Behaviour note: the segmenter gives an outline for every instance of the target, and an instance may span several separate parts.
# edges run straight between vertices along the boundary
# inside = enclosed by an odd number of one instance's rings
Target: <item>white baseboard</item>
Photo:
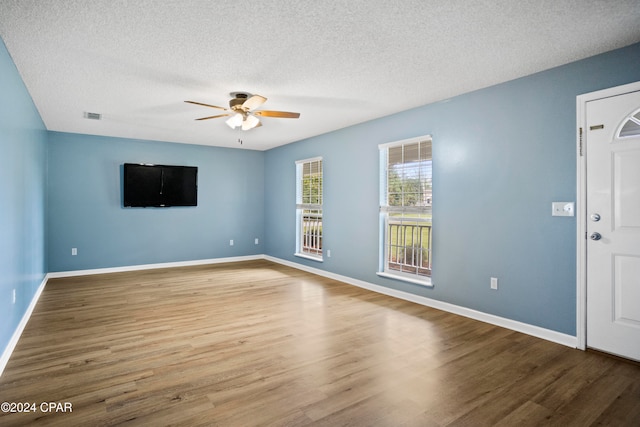
[[[369,290],[444,311],[459,315],[519,332],[573,348],[577,348],[578,342],[577,337],[540,327],[490,314],[460,306],[389,288],[315,268],[269,256],[264,256],[264,259],[301,270],[343,282]]]
[[[48,280],[49,276],[45,274],[45,276],[35,293],[27,309],[12,336],[8,344],[4,350],[0,358],[0,376],[1,376],[18,342],[20,337],[26,326],[44,289]]]
[[[265,255],[252,255],[245,256],[207,259],[188,261],[151,264],[137,265],[118,267],[71,271],[57,272],[48,273],[49,278],[59,278],[79,276],[134,271],[164,268],[169,268],[224,263],[263,259]]]

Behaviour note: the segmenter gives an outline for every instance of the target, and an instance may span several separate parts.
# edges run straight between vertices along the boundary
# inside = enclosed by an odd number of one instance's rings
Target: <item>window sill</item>
[[[313,256],[307,254],[301,253],[294,253],[294,256],[311,260],[318,262],[323,262],[323,257],[319,257]]]
[[[422,279],[414,278],[397,274],[393,274],[385,272],[377,272],[376,274],[381,277],[407,282],[427,287],[435,287],[430,278],[426,278]]]

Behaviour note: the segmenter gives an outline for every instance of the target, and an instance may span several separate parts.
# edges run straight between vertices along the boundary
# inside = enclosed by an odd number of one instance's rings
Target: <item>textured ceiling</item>
[[[0,33],[46,125],[49,130],[230,147],[245,148],[263,150],[447,98],[557,66],[640,41],[640,5],[638,0],[559,0],[517,1],[408,0],[268,1],[223,0],[209,1],[184,0],[0,0]],[[183,103],[192,100],[226,107],[232,91],[256,93],[268,98],[262,109],[301,112],[300,119],[261,118],[263,126],[246,132],[228,129],[223,119],[193,121],[220,111]],[[102,121],[85,120],[84,112],[102,113]]]

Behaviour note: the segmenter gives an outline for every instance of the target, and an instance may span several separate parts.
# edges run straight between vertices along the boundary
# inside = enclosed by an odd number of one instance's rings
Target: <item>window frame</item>
[[[433,287],[432,275],[427,276],[419,273],[422,263],[416,267],[416,273],[389,268],[389,249],[392,245],[388,243],[391,238],[389,234],[390,213],[397,212],[403,215],[413,213],[422,215],[431,213],[431,224],[433,224],[432,210],[427,206],[407,206],[403,203],[399,206],[389,206],[388,172],[388,157],[390,148],[404,147],[428,141],[432,152],[433,144],[433,139],[430,134],[421,136],[387,143],[379,144],[380,167],[379,176],[380,180],[379,231],[379,263],[377,275],[429,287]],[[433,249],[432,244],[433,225],[427,231],[429,240],[428,253],[429,270],[431,271]],[[418,234],[423,232],[419,224],[428,221],[416,215],[413,221],[418,228]],[[429,178],[431,185],[431,191],[433,191],[433,172]],[[428,160],[433,164],[433,154]],[[410,215],[402,218],[411,218]],[[403,228],[402,233],[406,233]],[[412,250],[416,248],[412,245]]]
[[[323,251],[322,246],[323,230],[322,225],[324,189],[324,159],[320,156],[311,158],[299,160],[295,161],[296,167],[296,233],[295,256],[304,258],[319,262],[323,262]],[[305,172],[304,174],[305,165],[309,165],[310,171],[313,163],[319,163],[320,188],[314,204],[312,200],[304,200],[304,187]],[[316,232],[311,234],[305,232],[305,214],[319,218],[319,225],[315,225]],[[314,242],[312,248],[304,242],[306,234],[308,241]]]

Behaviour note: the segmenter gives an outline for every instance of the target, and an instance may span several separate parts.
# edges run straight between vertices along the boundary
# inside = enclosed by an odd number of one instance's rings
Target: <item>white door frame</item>
[[[640,82],[628,84],[589,93],[577,96],[577,138],[576,142],[577,154],[577,162],[576,169],[577,173],[576,210],[577,241],[576,276],[577,287],[576,292],[577,299],[576,314],[576,328],[577,348],[584,350],[587,346],[587,332],[586,328],[587,320],[586,300],[587,290],[587,257],[587,237],[586,186],[586,147],[583,143],[583,138],[586,143],[586,102],[619,95],[640,90]]]

